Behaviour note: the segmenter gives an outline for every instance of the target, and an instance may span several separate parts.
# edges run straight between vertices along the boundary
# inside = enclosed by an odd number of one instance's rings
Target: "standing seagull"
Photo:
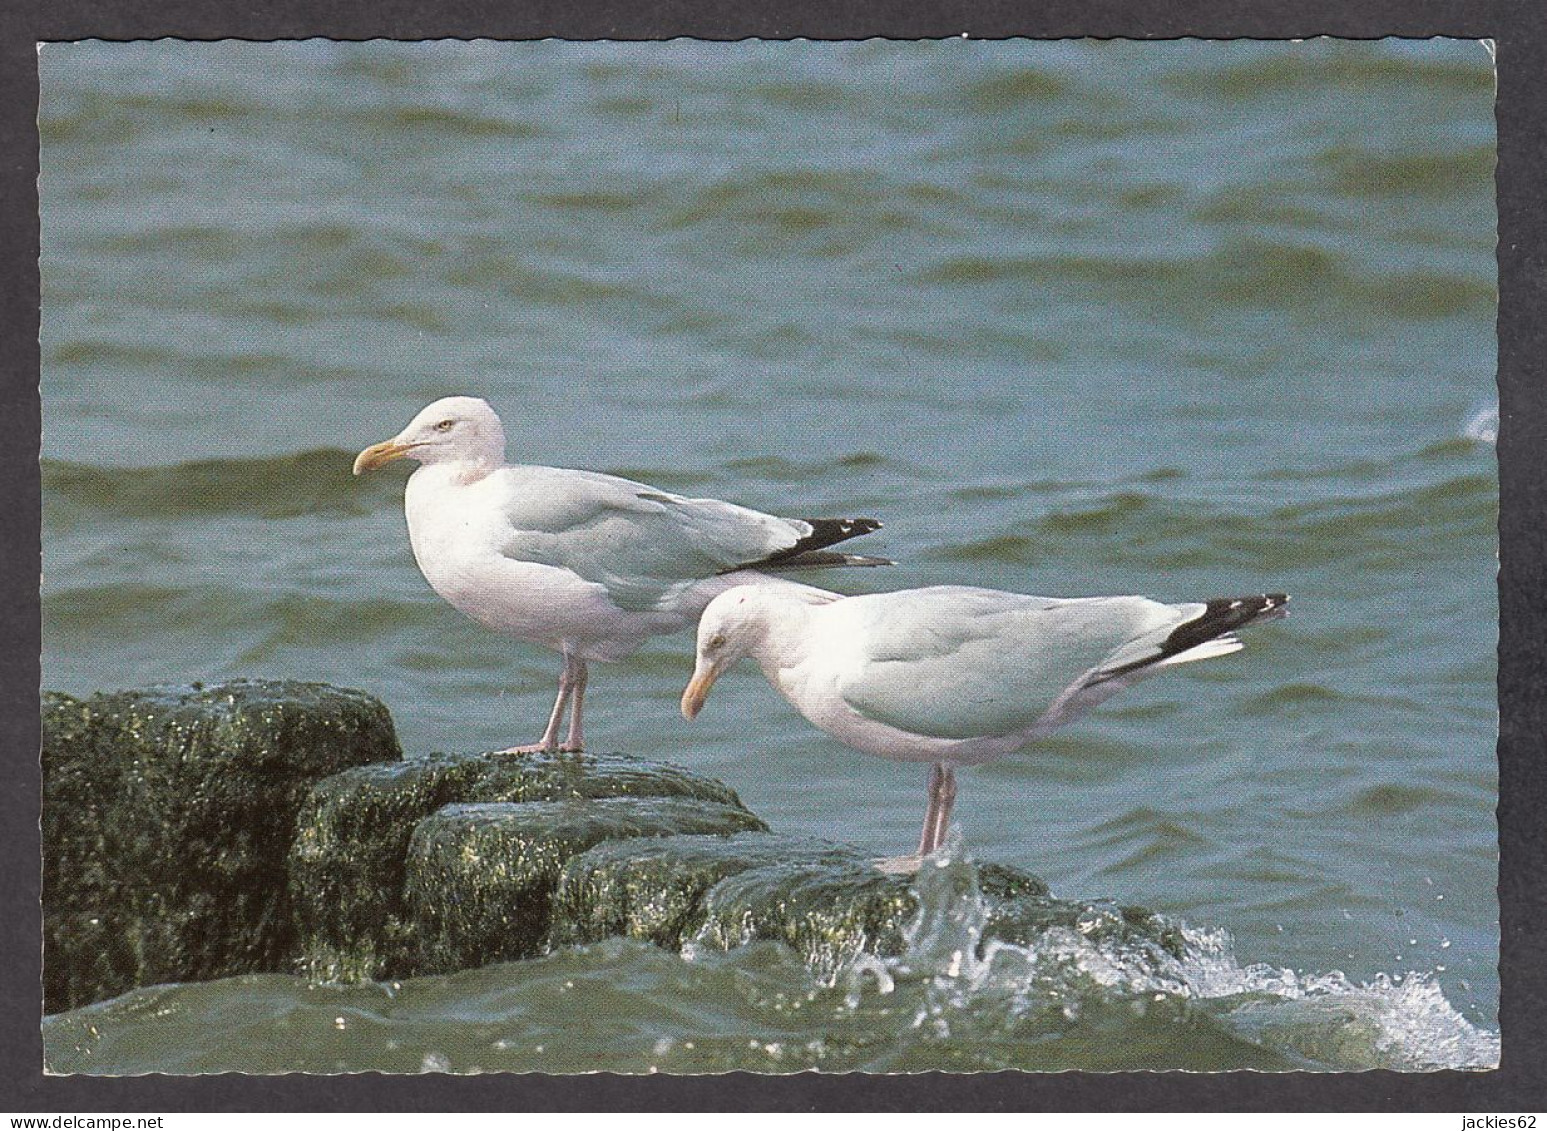
[[[761,576],[753,571],[891,563],[824,549],[880,527],[873,519],[785,519],[713,499],[686,498],[621,478],[592,472],[505,464],[505,435],[499,418],[485,400],[450,396],[425,407],[396,437],[364,449],[353,462],[355,476],[405,456],[420,462],[405,487],[405,511],[415,560],[432,588],[457,609],[494,631],[554,649],[565,657],[556,702],[540,742],[507,753],[583,749],[582,708],[589,660],[611,661],[631,654],[651,635],[678,631],[692,623],[716,594]],[[558,736],[567,708],[571,708],[568,737],[561,747]]]
[[[898,760],[931,763],[928,803],[917,856],[885,863],[892,868],[912,868],[943,841],[956,794],[954,767],[998,761],[1082,714],[1126,686],[1167,667],[1235,652],[1243,646],[1232,631],[1256,621],[1286,614],[1287,596],[1275,594],[1172,605],[1134,596],[1058,600],[971,587],[946,586],[846,597],[805,586],[779,583],[732,588],[709,602],[698,627],[696,668],[680,702],[684,717],[694,719],[722,671],[748,655],[757,661],[768,680],[813,724],[861,752]]]

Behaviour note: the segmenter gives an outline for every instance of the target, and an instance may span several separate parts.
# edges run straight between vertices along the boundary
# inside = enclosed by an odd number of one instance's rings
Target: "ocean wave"
[[[442,134],[477,139],[489,138],[505,140],[538,138],[551,133],[550,128],[535,122],[498,117],[471,108],[428,104],[410,105],[406,104],[353,110],[348,116],[358,127],[372,136],[393,136],[405,133],[419,132],[432,136],[439,142]]]
[[[1249,713],[1274,714],[1286,709],[1305,708],[1307,716],[1322,713],[1344,704],[1421,712],[1428,710],[1430,706],[1407,695],[1394,692],[1380,695],[1359,694],[1317,683],[1298,681],[1288,681],[1245,701],[1241,709]],[[1335,647],[1346,651],[1358,644],[1374,640],[1385,640],[1385,634],[1374,632],[1365,635],[1364,640],[1350,640],[1345,632],[1333,637],[1307,641],[1311,647]]]
[[[1332,561],[1366,558],[1383,565],[1395,551],[1418,557],[1456,537],[1492,537],[1497,526],[1497,482],[1491,473],[1458,473],[1436,482],[1360,494],[1348,493],[1270,508],[1244,508],[1227,503],[1178,497],[1132,485],[1067,502],[1056,499],[1039,504],[1040,513],[974,538],[932,546],[924,556],[933,561],[1033,565],[1077,552],[1083,559],[1105,562],[1143,561],[1150,567],[1178,568],[1212,563],[1284,569],[1322,566]]]
[[[1154,1014],[1172,1023],[1209,1018],[1223,1031],[1299,1067],[1336,1071],[1382,1068],[1406,1071],[1491,1068],[1499,1064],[1499,1036],[1471,1024],[1453,1008],[1427,972],[1380,976],[1358,983],[1336,971],[1314,976],[1261,964],[1240,965],[1227,932],[1175,924],[1182,944],[1177,951],[1125,932],[1108,931],[1098,907],[1073,928],[1053,927],[1028,947],[998,940],[981,941],[989,910],[976,885],[975,872],[956,844],[948,855],[923,867],[919,874],[920,913],[906,932],[907,952],[897,959],[864,959],[843,972],[850,1009],[892,992],[909,979],[923,982],[923,1002],[912,1023],[940,1038],[977,1035],[987,1022],[1001,1032],[1029,1020],[1028,1030],[1052,1024],[1073,1039],[1098,1037],[1117,1007],[1141,1018]],[[1093,1015],[1097,1032],[1090,1032],[1081,1015]]]
[[[654,226],[670,234],[700,228],[723,232],[743,232],[734,245],[736,253],[754,261],[788,250],[787,240],[826,241],[802,244],[802,253],[822,260],[846,257],[881,240],[912,232],[946,238],[957,234],[952,221],[940,215],[939,194],[951,192],[926,181],[907,181],[866,166],[839,168],[811,167],[772,171],[754,169],[726,172],[687,190],[681,198],[669,200]]]
[[[1102,868],[1102,874],[1111,874],[1156,861],[1191,859],[1217,848],[1217,843],[1197,830],[1188,827],[1175,816],[1146,806],[1139,806],[1100,824],[1081,837],[1082,846],[1104,850],[1102,857],[1111,861]]]
[[[264,662],[282,650],[304,646],[304,642],[325,639],[330,647],[339,643],[377,641],[393,629],[425,628],[439,622],[441,608],[430,600],[383,597],[352,597],[253,588],[239,595],[224,587],[206,584],[165,585],[130,581],[45,588],[42,613],[50,633],[60,639],[156,641],[182,631],[200,634],[224,631],[224,635],[210,646],[223,650],[240,648],[233,661],[239,665]]]
[[[1023,108],[1027,103],[1046,102],[1057,98],[1068,92],[1069,84],[1067,80],[1045,69],[1023,66],[1001,70],[965,84],[963,93],[970,104],[979,109],[991,112]]]
[[[1420,194],[1448,197],[1492,180],[1495,162],[1495,146],[1490,143],[1432,152],[1389,155],[1360,147],[1338,146],[1327,149],[1315,157],[1313,164],[1328,174],[1337,189],[1359,197],[1378,195],[1405,197]]]
[[[189,519],[225,514],[281,519],[313,515],[359,516],[401,506],[402,485],[395,477],[357,478],[349,474],[355,452],[335,448],[321,448],[271,457],[202,460],[158,466],[118,468],[45,458],[40,463],[46,522],[57,532],[78,522],[105,520]],[[722,464],[723,472],[682,468],[624,466],[610,469],[609,473],[689,494],[719,484],[712,493],[723,493],[727,479],[814,483],[836,476],[888,475],[914,477],[924,474],[909,463],[862,449],[808,462],[778,456],[734,458]]]
[[[1257,100],[1274,91],[1302,89],[1321,93],[1336,87],[1358,91],[1384,86],[1418,84],[1455,93],[1489,91],[1493,89],[1494,73],[1479,45],[1475,60],[1414,57],[1347,49],[1345,45],[1329,40],[1307,42],[1299,52],[1270,55],[1238,64],[1181,69],[1160,77],[1161,86],[1177,93]]]
[[[1373,494],[1293,504],[1275,509],[1268,517],[1304,537],[1336,539],[1361,535],[1382,535],[1391,531],[1414,536],[1419,532],[1430,538],[1437,528],[1450,522],[1481,532],[1492,532],[1497,522],[1498,486],[1492,474],[1459,474],[1441,482]]]
[[[951,253],[913,271],[910,278],[921,285],[952,286],[1021,283],[1041,288],[1053,280],[1094,285],[1130,297],[1189,312],[1205,313],[1221,307],[1269,307],[1324,311],[1340,317],[1374,314],[1417,320],[1490,310],[1498,295],[1491,277],[1433,269],[1365,270],[1348,253],[1315,243],[1230,235],[1214,243],[1206,252],[1189,256],[1144,256],[1126,248],[1121,255],[1081,255],[1050,253]]]
[[[1472,445],[1460,436],[1448,436],[1437,439],[1418,449],[1384,455],[1380,458],[1370,458],[1295,464],[1267,469],[1255,475],[1256,480],[1264,482],[1337,481],[1387,482],[1398,469],[1448,461],[1470,452]]]
[[[521,306],[577,307],[591,310],[598,304],[616,303],[631,311],[647,311],[657,316],[681,317],[682,305],[660,287],[660,281],[641,274],[616,271],[597,271],[556,262],[534,264],[524,250],[496,244],[467,249],[465,254],[455,254],[445,257],[442,278],[458,287],[496,289]]]
[[[358,480],[349,475],[354,453],[334,448],[321,448],[280,456],[246,459],[213,459],[150,467],[114,468],[50,459],[41,460],[45,523],[54,525],[94,518],[127,519],[181,518],[230,513],[277,519],[316,514],[367,514],[389,496],[396,498],[401,488],[385,480]]]
[[[936,549],[931,555],[935,560],[964,563],[988,562],[1027,565],[1037,564],[1057,552],[1041,540],[1028,535],[1007,533],[950,545]]]
[[[123,144],[136,139],[165,120],[201,125],[216,122],[226,125],[243,118],[255,118],[273,111],[273,107],[257,104],[242,98],[174,90],[155,91],[153,87],[131,92],[120,91],[111,95],[97,91],[81,91],[65,103],[46,98],[40,108],[38,123],[41,143],[48,145],[85,142]]]
[[[1452,802],[1452,794],[1430,787],[1399,783],[1384,783],[1363,789],[1345,808],[1355,816],[1385,816],[1410,812],[1429,805],[1442,806]]]
[[[781,482],[818,482],[833,475],[875,471],[886,469],[891,472],[917,476],[918,470],[905,462],[870,451],[857,451],[818,461],[799,461],[780,456],[748,457],[729,460],[724,467],[740,475]]]

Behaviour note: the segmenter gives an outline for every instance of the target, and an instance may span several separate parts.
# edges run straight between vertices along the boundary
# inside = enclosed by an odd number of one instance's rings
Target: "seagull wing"
[[[1113,678],[1096,693],[1104,674],[1144,656],[1156,655],[1174,628],[1204,611],[1203,604],[1169,605],[1135,596],[1058,600],[963,587],[934,588],[850,598],[830,606],[835,641],[849,640],[838,690],[843,699],[863,716],[909,733],[951,739],[1015,734],[1064,723],[1138,676]]]
[[[781,518],[719,500],[686,498],[622,478],[597,473],[538,467],[509,467],[501,470],[500,509],[505,526],[498,540],[505,557],[563,568],[605,588],[615,605],[630,611],[668,610],[684,589],[700,580],[789,551],[813,533],[811,522]]]

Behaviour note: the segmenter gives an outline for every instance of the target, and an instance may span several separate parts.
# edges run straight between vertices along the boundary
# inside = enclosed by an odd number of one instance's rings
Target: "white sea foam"
[[[1500,1062],[1499,1034],[1474,1026],[1451,1005],[1429,973],[1382,974],[1359,983],[1338,971],[1312,975],[1264,964],[1241,965],[1227,931],[1176,924],[1181,942],[1178,954],[1141,933],[1122,930],[1122,915],[1114,908],[1093,907],[1072,927],[1051,927],[1028,946],[982,937],[991,907],[976,887],[976,871],[957,843],[941,861],[932,861],[919,872],[920,911],[906,933],[907,950],[898,958],[858,960],[844,971],[851,1008],[867,992],[890,992],[895,982],[924,981],[924,999],[912,1026],[943,1040],[961,1026],[980,1029],[986,1016],[997,1016],[1002,1024],[1055,1011],[1071,1021],[1091,1007],[1126,1002],[1139,1014],[1150,1008],[1203,1011],[1236,1036],[1292,1058],[1333,1070],[1389,1069],[1407,1071],[1493,1068]]]
[[[1496,443],[1500,420],[1500,409],[1497,401],[1473,409],[1464,423],[1462,433],[1467,438],[1477,442],[1491,444]]]

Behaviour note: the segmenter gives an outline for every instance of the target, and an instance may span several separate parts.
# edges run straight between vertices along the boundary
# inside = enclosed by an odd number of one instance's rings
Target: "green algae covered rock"
[[[711,802],[745,812],[732,789],[672,765],[614,754],[438,754],[388,764],[359,767],[319,783],[302,809],[290,862],[292,888],[301,937],[302,968],[314,978],[352,980],[398,976],[416,971],[423,954],[417,918],[404,903],[408,846],[419,822],[451,804],[597,800],[618,797],[671,797]]]
[[[625,935],[674,950],[774,941],[789,947],[821,975],[832,976],[860,955],[917,956],[930,938],[1001,940],[1032,948],[1055,931],[1164,963],[1183,948],[1178,928],[1140,909],[1056,899],[1040,880],[1016,869],[952,856],[917,876],[886,873],[852,847],[770,833],[728,787],[672,765],[619,755],[461,754],[402,759],[386,708],[369,696],[316,684],[239,682],[214,687],[162,688],[79,698],[44,696],[45,1007],[51,1014],[153,983],[205,980],[245,973],[303,973],[320,980],[384,979],[456,971]]]
[[[759,940],[777,940],[793,948],[814,968],[827,972],[863,951],[896,954],[903,948],[902,930],[918,910],[910,876],[881,873],[870,859],[851,848],[809,839],[751,833],[724,838],[677,836],[645,844],[603,844],[571,860],[562,873],[554,901],[553,942],[590,942],[619,933],[675,949],[690,941],[724,950]]]
[[[622,934],[674,950],[689,945],[728,949],[767,939],[792,947],[815,970],[828,977],[864,952],[893,958],[907,951],[910,939],[940,933],[934,920],[972,918],[980,947],[994,939],[1031,948],[1055,928],[1075,931],[1096,943],[1141,944],[1179,955],[1181,940],[1175,927],[1143,910],[1054,898],[1042,880],[1011,866],[950,859],[940,876],[901,875],[879,871],[874,862],[846,845],[764,833],[746,833],[727,837],[673,836],[647,842],[604,843],[574,857],[563,867],[553,899],[551,945],[584,944]],[[926,880],[933,894],[924,900],[919,893]]]
[[[1184,944],[1180,929],[1175,923],[1144,908],[1121,906],[1105,901],[1090,902],[1053,897],[1042,881],[1018,870],[995,864],[978,865],[977,881],[987,909],[982,936],[1022,946],[1032,946],[1054,929],[1074,930],[1095,944],[1153,947],[1179,959]]]
[[[711,841],[725,835],[766,829],[761,821],[741,807],[682,797],[624,797],[577,801],[449,805],[418,824],[409,847],[405,895],[418,944],[417,973],[435,973],[534,955],[543,950],[549,936],[552,895],[566,861],[603,841],[618,842],[621,851],[642,849],[642,839],[673,836],[677,839]]]
[[[200,979],[284,968],[296,949],[285,863],[297,814],[315,782],[352,766],[401,756],[390,717],[383,704],[368,695],[317,684],[242,680],[213,686],[170,687],[99,694],[83,700],[52,692],[43,696],[44,1008],[49,1013],[108,997],[137,985]]]
[[[899,954],[904,948],[904,930],[919,909],[912,876],[887,873],[876,868],[874,861],[849,848],[812,842],[805,852],[782,855],[777,859],[727,877],[708,890],[702,904],[703,919],[692,941],[725,950],[757,940],[771,939],[792,947],[813,970],[826,977],[862,953]]]
[[[644,842],[600,844],[568,861],[559,877],[553,900],[553,945],[593,943],[612,936],[627,936],[677,950],[704,921],[701,906],[704,895],[720,880],[748,869],[771,865],[789,854],[810,853],[813,842],[766,833],[745,833],[729,837],[673,836]]]

